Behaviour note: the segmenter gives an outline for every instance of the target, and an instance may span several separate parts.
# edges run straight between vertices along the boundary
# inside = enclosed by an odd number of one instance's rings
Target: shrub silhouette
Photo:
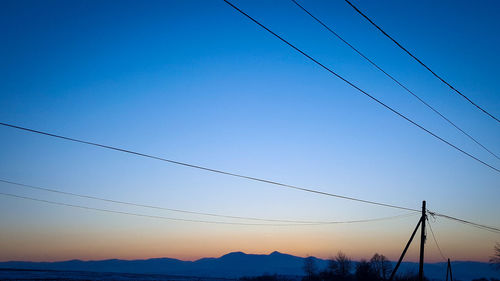
[[[361,260],[356,266],[355,278],[359,281],[373,281],[378,279],[378,277],[373,267],[372,268],[372,264],[365,260]]]
[[[495,247],[494,248],[494,255],[491,257],[490,262],[496,269],[500,271],[500,243],[496,243]]]
[[[377,254],[379,253],[375,253],[373,257],[371,258],[370,263],[372,268],[375,272],[376,276],[378,280],[388,280],[392,271],[392,266],[388,259],[383,255]]]
[[[316,262],[313,257],[307,257],[304,261],[303,267],[305,275],[302,279],[302,281],[383,281],[388,280],[392,271],[392,267],[388,259],[382,255],[377,253],[369,260],[371,261],[363,260],[354,264],[348,256],[342,252],[339,252],[336,256],[329,259],[327,268],[322,271],[318,271],[316,264]],[[394,281],[418,281],[418,275],[414,272],[406,272],[404,273],[400,273],[395,276]],[[424,277],[425,281],[430,280]],[[265,280],[256,280],[259,281],[267,281]],[[491,280],[494,281],[500,281],[500,280]],[[353,266],[355,270],[353,271]],[[481,281],[485,280],[477,280]]]

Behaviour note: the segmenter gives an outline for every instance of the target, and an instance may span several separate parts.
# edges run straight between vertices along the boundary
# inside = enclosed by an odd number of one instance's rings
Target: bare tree
[[[500,270],[500,243],[496,243],[496,244],[494,247],[494,254],[490,259],[490,263],[498,270]]]
[[[337,263],[337,267],[335,270],[335,274],[336,274],[341,277],[345,277],[349,275],[351,271],[352,263],[351,259],[345,254],[343,252],[339,251],[335,259],[336,263]]]
[[[371,265],[371,263],[363,259],[357,263],[356,268],[355,276],[357,281],[373,281],[378,279],[377,275]]]
[[[372,268],[378,277],[382,280],[387,280],[390,276],[391,271],[392,273],[392,267],[388,259],[383,255],[381,255],[377,253],[376,252],[372,258],[371,257],[370,263]]]
[[[336,272],[338,268],[338,264],[335,257],[331,257],[328,261],[328,265],[327,269],[332,273],[335,273]]]
[[[305,258],[304,261],[303,269],[306,274],[307,281],[308,280],[312,280],[317,270],[316,264],[314,258],[311,256]]]

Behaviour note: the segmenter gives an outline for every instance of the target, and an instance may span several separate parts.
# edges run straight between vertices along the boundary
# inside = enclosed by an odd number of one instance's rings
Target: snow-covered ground
[[[0,280],[97,280],[101,281],[118,280],[133,280],[144,281],[155,280],[164,281],[168,280],[175,281],[185,281],[189,280],[208,281],[231,281],[232,279],[206,278],[182,276],[174,276],[154,274],[149,275],[145,274],[112,273],[100,272],[72,271],[39,270],[6,269],[5,269],[0,269]]]

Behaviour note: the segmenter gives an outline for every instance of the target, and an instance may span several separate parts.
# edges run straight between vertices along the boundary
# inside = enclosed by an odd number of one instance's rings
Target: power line
[[[309,55],[280,36],[237,7],[227,0],[222,0],[255,23],[289,46],[309,59],[338,78],[342,80],[346,83],[371,99],[402,118],[436,138],[442,142],[446,144],[471,158],[496,171],[496,172],[500,172],[500,170],[481,160],[456,146],[432,132],[404,115],[381,101],[360,88],[348,80],[338,74]]]
[[[92,142],[68,137],[18,126],[0,122],[0,125],[25,131],[39,134],[61,139],[74,142],[90,145],[131,154],[138,156],[149,158],[183,166],[202,170],[206,171],[245,179],[274,185],[287,188],[313,193],[337,198],[375,205],[411,211],[420,212],[419,210],[390,204],[383,203],[346,196],[320,191],[302,187],[291,185],[269,180],[243,175],[225,171],[182,162],[172,160],[156,156],[107,145]]]
[[[55,193],[96,200],[113,203],[133,206],[154,209],[185,213],[233,219],[251,220],[273,222],[288,223],[309,225],[328,224],[338,224],[357,223],[379,221],[401,218],[416,215],[414,212],[393,216],[369,219],[340,221],[315,221],[293,220],[269,219],[250,217],[224,215],[175,209],[136,203],[109,199],[87,195],[74,193],[53,189],[36,186],[0,179],[0,182],[22,187],[26,187],[32,189]],[[497,233],[500,229],[492,227],[486,226],[471,222],[441,214],[440,214],[427,210],[432,217],[439,216],[458,221],[462,223],[470,224],[476,227]]]
[[[347,221],[343,221],[324,223],[300,223],[278,224],[247,223],[235,222],[214,221],[200,220],[178,218],[150,215],[128,212],[105,209],[85,206],[72,204],[64,203],[42,199],[40,199],[24,196],[1,192],[0,191],[0,195],[20,199],[22,199],[40,202],[56,205],[83,209],[99,211],[103,212],[134,216],[158,219],[174,221],[191,222],[197,223],[218,224],[233,225],[256,226],[313,226],[331,224],[336,224],[359,223],[393,219],[400,218],[404,216],[409,216],[410,214],[388,217],[372,219],[359,220]]]
[[[217,217],[234,219],[251,220],[273,222],[282,222],[305,223],[324,223],[326,222],[301,221],[283,220],[271,219],[267,219],[251,217],[232,216],[226,215],[222,215],[211,213],[200,212],[177,209],[155,206],[143,204],[129,202],[110,199],[75,193],[58,190],[36,186],[0,179],[0,182],[27,188],[49,192],[67,195],[83,198],[96,200],[113,203],[146,208],[168,211],[191,214],[209,216]]]
[[[59,190],[20,183],[2,179],[0,179],[1,182],[21,187],[48,192],[62,194],[66,195],[112,203],[132,206],[160,210],[199,215],[233,219],[248,220],[271,222],[304,224],[332,224],[343,223],[364,222],[387,219],[385,217],[372,219],[344,221],[316,221],[294,220],[270,219],[251,217],[236,216],[215,214],[213,213],[200,212],[177,209],[163,207],[129,202],[103,198],[99,197],[63,191]],[[409,214],[403,214],[399,216],[406,216],[413,215],[416,213],[412,212]]]
[[[65,203],[58,202],[47,200],[17,195],[6,193],[0,192],[0,195],[21,199],[24,199],[34,201],[47,203],[62,206],[84,209],[112,213],[127,215],[143,217],[159,219],[168,220],[190,222],[202,223],[217,224],[240,225],[259,226],[265,225],[268,226],[289,226],[291,225],[277,224],[263,224],[245,223],[233,222],[211,221],[197,220],[177,218],[166,217],[141,214],[105,209]]]
[[[431,229],[431,232],[433,239],[440,254],[443,259],[444,260],[446,261],[447,260],[444,255],[437,241],[436,237],[434,233],[429,219],[427,217],[427,221],[430,223],[428,224],[430,231]]]
[[[305,8],[301,5],[295,0],[290,0],[306,13],[325,28],[336,37],[348,46],[354,51],[371,64],[380,71],[397,84],[402,88],[413,96],[423,104],[437,114],[451,125],[461,132],[470,139],[489,153],[498,159],[500,159],[496,154],[486,147],[473,137],[462,129],[457,125],[446,117],[436,109],[421,98],[401,82],[394,77],[388,73],[377,64],[365,55],[346,40],[336,32],[311,13]]]
[[[491,226],[489,226],[473,222],[462,219],[457,218],[443,214],[432,212],[428,210],[429,214],[432,216],[436,216],[462,223],[463,224],[469,225],[477,228],[500,234],[500,228]]]
[[[478,105],[460,91],[453,86],[437,74],[429,67],[404,47],[397,41],[387,33],[367,16],[355,6],[348,0],[345,0],[353,9],[367,20],[388,38],[392,41],[400,48],[410,56],[442,82],[452,89],[454,91],[464,98],[473,105],[487,115],[496,121],[500,123],[500,120]]]

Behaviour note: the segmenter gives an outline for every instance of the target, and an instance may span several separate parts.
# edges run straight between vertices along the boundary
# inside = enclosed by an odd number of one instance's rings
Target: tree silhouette
[[[494,247],[494,255],[491,257],[490,262],[497,270],[500,270],[500,243],[496,243],[496,244]]]
[[[371,266],[375,273],[378,279],[383,280],[387,280],[390,276],[391,271],[392,273],[392,266],[388,259],[383,255],[381,255],[377,253],[376,252],[372,258],[371,258],[370,262]]]
[[[335,257],[331,257],[328,261],[328,263],[327,270],[332,273],[333,273],[337,272],[338,268],[338,264]]]
[[[361,260],[356,266],[356,270],[355,275],[357,281],[370,281],[377,280],[378,277],[371,265],[371,263],[365,260]]]
[[[336,265],[334,271],[333,271],[336,276],[341,277],[338,279],[346,279],[350,274],[352,266],[352,262],[350,258],[345,254],[342,252],[340,250],[335,258],[335,261]]]
[[[304,262],[303,269],[306,274],[305,279],[306,280],[310,280],[308,281],[314,280],[315,274],[317,270],[317,267],[314,258],[311,256],[310,256],[306,258],[305,257]]]

